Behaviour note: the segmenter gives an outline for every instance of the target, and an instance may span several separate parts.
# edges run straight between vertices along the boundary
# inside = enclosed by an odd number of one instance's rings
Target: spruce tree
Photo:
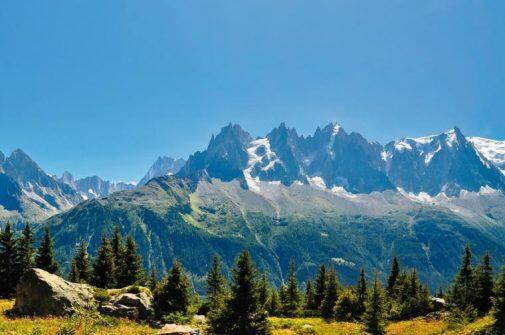
[[[311,281],[309,280],[306,285],[305,298],[305,309],[310,311],[317,310],[317,307],[315,299],[315,291]]]
[[[43,239],[37,251],[35,262],[35,266],[48,272],[59,275],[60,273],[60,269],[59,265],[56,260],[54,254],[54,250],[53,241],[51,237],[50,230],[46,227]]]
[[[225,278],[222,273],[221,261],[217,253],[213,258],[212,264],[208,274],[207,273],[206,290],[206,294],[207,304],[210,311],[216,311],[221,309],[224,305],[225,297],[227,289],[227,283]]]
[[[122,287],[135,284],[140,284],[143,282],[144,276],[143,268],[142,264],[142,260],[140,256],[136,245],[130,234],[126,237],[125,249],[119,263],[120,269],[117,271],[119,272],[118,285]]]
[[[425,315],[429,313],[432,309],[432,303],[430,294],[428,286],[422,286],[420,289],[420,299],[419,301],[420,315]]]
[[[294,261],[292,259],[289,266],[288,280],[286,286],[285,297],[282,308],[284,315],[290,317],[295,317],[299,315],[301,302],[301,294],[298,286],[298,282],[296,277]]]
[[[24,228],[21,237],[18,241],[17,246],[17,260],[18,266],[19,276],[22,276],[26,271],[34,266],[34,251],[33,244],[34,240],[30,225],[27,223]]]
[[[174,313],[179,313],[183,315],[187,315],[191,302],[192,297],[190,287],[190,282],[180,262],[174,259],[173,265],[168,274],[161,284],[154,293],[154,300],[155,310],[158,316],[160,317]]]
[[[327,278],[326,265],[322,264],[318,272],[317,276],[315,280],[315,305],[316,303],[318,309],[320,309],[323,301],[326,289]]]
[[[494,289],[494,295],[492,299],[493,305],[492,313],[495,320],[494,323],[493,328],[496,334],[505,334],[505,258],[504,260],[504,264],[501,271],[496,281]]]
[[[267,274],[263,273],[258,283],[258,300],[259,304],[262,309],[265,309],[269,296],[269,288]]]
[[[365,330],[372,335],[381,335],[385,334],[385,307],[384,309],[385,301],[384,294],[377,276],[375,276],[373,287],[368,298],[366,305],[366,311],[363,316],[363,321],[365,326]]]
[[[270,316],[280,316],[281,310],[281,306],[279,294],[275,288],[272,288],[269,297],[268,305],[267,309]]]
[[[68,277],[68,279],[70,282],[77,283],[79,282],[79,273],[75,260],[72,260],[70,270]]]
[[[368,298],[368,290],[365,276],[365,272],[363,268],[362,268],[360,272],[358,283],[356,287],[356,296],[357,300],[356,313],[358,317],[362,317],[366,309],[365,305]]]
[[[0,233],[0,297],[5,298],[11,297],[15,292],[17,282],[19,278],[19,274],[18,265],[16,261],[16,256],[17,242],[15,239],[10,222],[6,224],[4,231]]]
[[[464,310],[468,307],[472,307],[475,302],[475,277],[474,270],[471,263],[472,256],[469,244],[467,244],[465,248],[464,254],[462,258],[462,263],[460,267],[456,276],[455,281],[452,287],[451,292],[450,301],[456,305],[459,309]]]
[[[214,320],[210,320],[211,332],[219,334],[236,335],[266,335],[271,333],[266,313],[262,312],[258,300],[256,270],[247,251],[244,251],[237,259],[236,264],[232,271],[231,296],[220,318]]]
[[[87,251],[87,246],[85,242],[81,241],[78,246],[74,258],[72,262],[72,267],[71,271],[75,267],[76,274],[75,275],[74,282],[85,283],[90,283],[91,279],[92,273],[91,267],[89,263],[89,255]]]
[[[334,313],[337,320],[342,321],[352,321],[358,319],[357,308],[357,297],[353,290],[349,288],[344,289],[340,295],[334,308]]]
[[[121,280],[121,270],[123,269],[124,247],[122,240],[121,234],[118,226],[116,225],[114,228],[113,236],[111,240],[112,249],[112,253],[115,270],[114,277],[115,282],[120,286]]]
[[[326,289],[321,307],[321,314],[323,318],[329,319],[333,317],[334,313],[334,308],[338,299],[339,285],[337,275],[335,269],[331,268],[328,274],[328,281],[326,287]]]
[[[95,286],[102,288],[111,288],[115,286],[116,272],[115,264],[114,259],[112,247],[108,239],[104,233],[101,240],[101,244],[98,250],[97,256],[93,264],[93,272],[92,281]]]
[[[394,293],[394,289],[398,276],[400,272],[400,268],[398,260],[396,256],[395,256],[393,260],[393,262],[390,276],[388,277],[387,288],[387,292],[390,297],[392,297]]]
[[[493,295],[493,269],[491,263],[490,255],[486,254],[483,258],[481,263],[476,269],[476,291],[475,306],[479,314],[479,315],[483,315],[490,311],[492,304],[491,299]]]
[[[152,268],[151,271],[149,279],[148,285],[152,293],[153,292],[154,292],[157,287],[158,283],[158,278],[157,273],[155,268]]]

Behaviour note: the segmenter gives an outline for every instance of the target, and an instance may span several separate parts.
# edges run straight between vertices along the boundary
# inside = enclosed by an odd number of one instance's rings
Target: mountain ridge
[[[180,259],[188,270],[196,287],[202,288],[203,277],[209,264],[202,261],[215,252],[222,257],[226,266],[231,265],[238,250],[248,248],[261,268],[268,271],[276,282],[282,282],[290,259],[295,259],[297,274],[302,281],[309,277],[321,262],[334,263],[344,283],[353,283],[361,266],[376,269],[383,279],[389,270],[388,259],[397,254],[404,266],[417,268],[422,279],[434,287],[445,286],[457,270],[460,254],[466,243],[470,242],[478,257],[488,251],[498,259],[505,251],[505,199],[500,171],[477,150],[458,129],[418,141],[427,147],[418,147],[405,139],[397,140],[399,147],[409,144],[411,149],[388,148],[354,133],[347,134],[340,125],[333,124],[317,129],[313,135],[304,137],[282,124],[264,137],[254,138],[239,126],[230,124],[210,140],[207,148],[191,155],[184,167],[175,175],[158,177],[133,190],[115,193],[107,197],[85,201],[67,212],[56,215],[45,222],[54,233],[58,257],[67,260],[79,238],[86,238],[93,245],[98,245],[102,231],[110,232],[117,224],[123,234],[132,234],[139,244],[147,268],[155,268],[162,274],[174,258]],[[413,175],[420,179],[420,189],[389,182],[391,171],[395,166],[408,168],[421,164]],[[444,179],[431,184],[427,178],[431,163],[436,161]],[[397,176],[408,186],[407,176]],[[461,162],[468,162],[469,173]],[[409,153],[406,158],[399,153]]]

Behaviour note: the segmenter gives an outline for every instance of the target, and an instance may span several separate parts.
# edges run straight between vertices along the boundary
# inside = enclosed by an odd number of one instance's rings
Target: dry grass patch
[[[5,335],[25,335],[38,334],[34,331],[39,330],[41,335],[55,335],[61,327],[69,322],[69,318],[61,317],[40,317],[32,318],[28,317],[8,318],[4,313],[13,307],[14,301],[10,300],[0,300],[0,334]],[[112,327],[104,325],[98,326],[94,335],[152,335],[157,331],[145,325],[138,324],[132,321],[121,319]],[[84,334],[82,327],[76,329],[76,335],[80,335]]]

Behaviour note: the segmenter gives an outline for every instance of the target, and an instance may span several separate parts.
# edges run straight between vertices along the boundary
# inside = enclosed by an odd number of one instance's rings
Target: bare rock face
[[[34,268],[27,271],[20,280],[17,286],[16,300],[14,310],[23,315],[35,315],[39,316],[50,315],[66,315],[80,308],[88,308],[94,305],[94,290],[90,285],[71,283],[56,275],[51,274],[41,269]]]

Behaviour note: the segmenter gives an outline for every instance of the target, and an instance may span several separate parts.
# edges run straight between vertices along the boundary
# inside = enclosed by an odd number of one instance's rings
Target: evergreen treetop
[[[95,286],[102,288],[111,288],[115,286],[116,282],[116,265],[115,265],[113,252],[111,244],[105,234],[103,234],[97,256],[93,264],[93,274],[92,281]]]
[[[35,266],[48,272],[55,274],[60,274],[60,268],[55,258],[54,251],[53,241],[49,229],[45,227],[44,235],[43,239],[38,249],[35,261]]]

